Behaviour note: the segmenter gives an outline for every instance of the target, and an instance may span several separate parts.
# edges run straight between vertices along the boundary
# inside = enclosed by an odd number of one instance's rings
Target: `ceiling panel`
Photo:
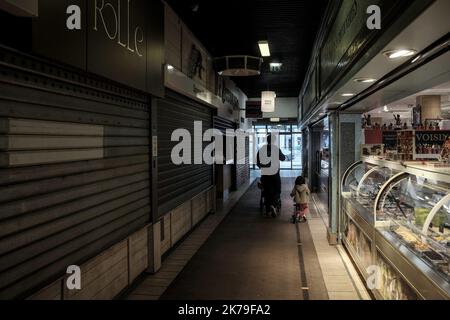
[[[213,0],[169,0],[167,1],[215,58],[226,55],[249,55],[260,56],[257,44],[258,40],[268,40],[272,56],[265,59],[261,76],[241,78],[233,78],[239,87],[250,97],[258,97],[261,91],[268,89],[276,91],[278,97],[294,97],[298,96],[303,82],[310,58],[314,41],[327,5],[328,0]],[[283,62],[282,72],[275,74],[270,73],[268,63],[274,60]]]

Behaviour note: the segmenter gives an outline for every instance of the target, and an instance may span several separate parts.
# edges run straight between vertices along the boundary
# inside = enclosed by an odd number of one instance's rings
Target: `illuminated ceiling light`
[[[261,95],[261,111],[264,113],[271,113],[275,111],[275,103],[276,93],[272,91],[263,91]]]
[[[371,78],[355,78],[354,81],[360,83],[373,83],[377,81],[377,79]]]
[[[385,108],[384,109],[383,108],[384,112],[389,112],[389,109],[387,105],[383,107]]]
[[[344,93],[340,96],[345,97],[352,97],[356,94],[350,93]]]
[[[410,62],[412,63],[416,63],[421,57],[421,55],[419,55]]]
[[[169,64],[167,66],[167,70],[169,71],[173,71],[175,69],[174,66],[173,66]]]
[[[268,41],[259,41],[258,44],[261,54],[262,57],[270,57],[271,54],[270,53],[269,45]]]
[[[270,118],[270,121],[274,123],[280,122],[280,118]]]
[[[384,52],[384,55],[388,57],[390,59],[396,59],[413,56],[418,51],[411,49],[400,49],[396,50],[392,50]]]

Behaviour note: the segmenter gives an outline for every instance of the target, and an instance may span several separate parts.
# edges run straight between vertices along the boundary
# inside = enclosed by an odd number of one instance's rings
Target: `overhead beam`
[[[26,17],[34,17],[38,16],[38,0],[0,0],[0,9],[8,12],[13,15],[17,16]]]

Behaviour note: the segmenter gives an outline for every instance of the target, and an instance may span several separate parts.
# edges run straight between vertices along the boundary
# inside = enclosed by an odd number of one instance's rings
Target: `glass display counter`
[[[450,299],[450,174],[430,168],[425,172],[417,168],[417,166],[367,158],[351,166],[344,175],[341,188],[341,230],[342,240],[362,275],[368,280],[374,270],[378,270],[381,285],[371,290],[378,299],[408,300],[417,299]]]

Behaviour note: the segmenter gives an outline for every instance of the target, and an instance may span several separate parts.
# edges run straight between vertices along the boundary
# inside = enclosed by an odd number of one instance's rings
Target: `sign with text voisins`
[[[446,140],[450,135],[450,131],[441,131],[435,130],[437,131],[416,131],[415,134],[415,140],[416,146],[419,145],[435,145],[441,147],[442,147]]]

